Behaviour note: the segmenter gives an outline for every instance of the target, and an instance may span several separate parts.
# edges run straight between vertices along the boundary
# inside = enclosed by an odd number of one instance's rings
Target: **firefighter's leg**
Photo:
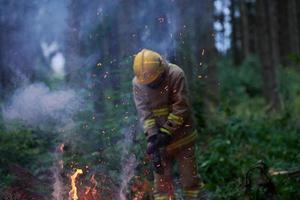
[[[162,164],[164,168],[164,174],[160,174],[154,173],[154,188],[155,186],[154,200],[173,200],[174,198],[174,191],[172,179],[172,158],[169,156],[164,152],[161,155],[162,160]]]
[[[195,156],[195,145],[190,145],[188,146],[183,148],[179,150],[177,155],[177,159],[179,163],[179,169],[182,187],[183,187],[183,191],[184,199],[187,200],[193,200],[206,199],[202,190],[203,185],[197,171],[197,166]]]

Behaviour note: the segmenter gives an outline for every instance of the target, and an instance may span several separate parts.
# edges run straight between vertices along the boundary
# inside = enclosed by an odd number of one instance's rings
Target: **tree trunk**
[[[193,21],[188,17],[193,13],[193,9],[189,6],[189,2],[183,0],[179,0],[178,2],[177,0],[177,6],[179,9],[179,19],[178,17],[179,22],[177,34],[176,38],[177,46],[176,52],[176,56],[177,57],[173,58],[174,62],[184,69],[187,77],[191,81],[193,77],[193,64],[191,61],[193,56],[192,55],[191,46],[190,42],[193,38],[192,39],[193,34],[191,30],[188,30],[192,28],[193,28],[191,22]]]
[[[277,0],[278,4],[278,13],[278,18],[279,36],[279,40],[280,60],[281,64],[286,65],[289,63],[288,56],[290,49],[290,41],[289,32],[287,26],[289,23],[289,18],[287,17],[289,12],[288,8],[287,1],[285,1]]]
[[[236,6],[236,0],[231,0],[230,7],[230,14],[232,29],[231,40],[232,52],[233,60],[235,65],[239,65],[240,63],[240,59],[239,52],[237,44],[238,44],[238,32],[237,21],[235,15],[236,9],[235,4]]]
[[[119,94],[120,96],[121,85],[121,81],[120,79],[122,74],[122,70],[120,68],[120,33],[119,28],[120,20],[122,20],[120,17],[120,12],[117,12],[112,18],[112,22],[108,36],[109,45],[109,49],[108,50],[109,54],[108,56],[111,60],[109,64],[111,66],[112,72],[111,70],[110,84],[114,93],[115,98],[113,100],[114,105],[115,105],[119,104],[121,100]]]
[[[267,20],[269,21],[269,25],[270,43],[270,50],[271,52],[274,69],[280,64],[279,54],[278,37],[278,20],[277,13],[278,15],[277,8],[277,2],[273,0],[268,0],[267,6],[268,10],[267,15],[268,13]]]
[[[78,2],[73,1],[69,1],[68,9],[69,11],[68,24],[68,28],[67,33],[68,35],[66,43],[67,43],[65,51],[67,56],[66,57],[66,68],[67,74],[66,78],[69,83],[75,86],[81,87],[82,81],[79,81],[80,77],[80,73],[79,73],[82,66],[81,53],[82,55],[82,46],[79,34],[80,26],[80,22],[81,4]]]
[[[296,0],[289,0],[288,2],[287,0],[288,6],[288,28],[289,32],[290,48],[291,53],[299,54],[300,52],[300,48],[299,43],[300,45],[299,32],[299,26],[297,12],[297,4]]]
[[[279,64],[278,53],[278,49],[277,40],[278,42],[277,33],[277,26],[276,9],[274,1],[268,0],[257,0],[257,25],[259,48],[259,53],[261,61],[262,67],[263,88],[263,92],[268,106],[268,111],[273,110],[278,110],[281,106],[280,97],[278,89],[278,85],[276,68]]]
[[[202,25],[202,30],[205,30],[205,34],[203,34],[202,44],[198,44],[204,47],[199,49],[198,53],[203,59],[204,63],[207,67],[206,72],[204,75],[205,92],[204,97],[205,95],[204,101],[205,107],[208,112],[212,114],[214,110],[217,106],[219,102],[219,88],[218,71],[216,62],[217,56],[217,51],[215,45],[215,41],[214,37],[215,33],[213,28],[214,18],[214,6],[213,1],[209,0],[202,0],[202,11],[205,16],[205,21]]]
[[[243,57],[246,58],[250,55],[250,46],[249,31],[248,16],[248,12],[245,0],[239,0],[240,11],[241,23],[241,37],[242,45]]]
[[[297,18],[298,24],[297,25],[299,33],[300,31],[300,2],[298,1],[296,2],[297,14]],[[298,45],[300,49],[300,40],[299,38]]]

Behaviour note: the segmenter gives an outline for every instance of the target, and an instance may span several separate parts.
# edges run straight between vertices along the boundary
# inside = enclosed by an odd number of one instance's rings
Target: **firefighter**
[[[147,49],[143,49],[134,58],[133,68],[135,76],[132,80],[134,100],[148,143],[147,152],[152,156],[155,170],[154,171],[154,200],[167,200],[174,199],[174,187],[172,181],[172,171],[173,159],[178,162],[181,183],[185,200],[192,200],[207,199],[207,196],[203,189],[203,185],[198,175],[197,171],[195,155],[195,142],[197,135],[195,128],[190,104],[188,96],[185,74],[181,68],[174,64],[168,63],[162,56],[155,52]]]

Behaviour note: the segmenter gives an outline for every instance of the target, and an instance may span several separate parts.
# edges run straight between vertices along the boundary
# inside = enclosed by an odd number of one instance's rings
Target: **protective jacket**
[[[194,121],[189,100],[185,75],[182,69],[176,65],[169,63],[165,63],[165,76],[158,88],[152,88],[146,85],[142,85],[137,82],[136,78],[133,79],[133,91],[135,104],[139,115],[140,120],[147,138],[151,137],[152,135],[157,134],[159,129],[164,132],[172,134],[173,138],[170,145],[168,145],[167,149],[171,150],[194,142],[196,138],[196,133],[194,130]]]

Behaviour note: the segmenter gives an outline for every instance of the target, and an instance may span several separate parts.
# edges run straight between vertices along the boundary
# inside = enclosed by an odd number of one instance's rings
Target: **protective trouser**
[[[172,180],[172,166],[173,160],[177,160],[180,176],[181,184],[183,188],[183,195],[185,200],[193,200],[198,199],[199,195],[201,191],[202,184],[197,172],[197,169],[195,155],[195,144],[190,144],[190,145],[170,151],[166,151],[166,150],[162,152],[162,164],[164,168],[164,174],[162,175],[154,173],[155,192],[154,197],[155,200],[171,200],[175,199],[174,196],[174,188]]]

